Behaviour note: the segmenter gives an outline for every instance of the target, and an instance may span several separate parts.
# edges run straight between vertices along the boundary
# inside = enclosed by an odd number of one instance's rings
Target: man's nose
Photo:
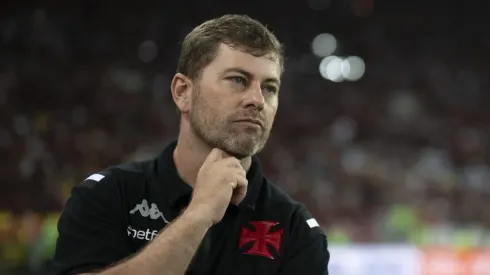
[[[260,83],[253,83],[253,85],[250,85],[248,90],[247,91],[244,95],[244,103],[245,107],[254,107],[258,109],[262,109],[263,108],[265,103],[265,99],[263,93]]]

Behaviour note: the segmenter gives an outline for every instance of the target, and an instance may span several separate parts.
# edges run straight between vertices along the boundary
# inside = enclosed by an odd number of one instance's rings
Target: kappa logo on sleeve
[[[138,212],[139,212],[142,217],[148,217],[153,220],[156,220],[160,218],[163,219],[164,222],[168,224],[169,222],[164,216],[162,212],[158,209],[157,205],[153,203],[151,203],[151,207],[149,207],[147,199],[143,199],[141,203],[136,205],[129,213],[132,215]]]
[[[98,182],[104,178],[106,176],[99,174],[94,174],[85,179],[88,180],[92,180]]]
[[[315,220],[317,219],[312,218],[310,220],[309,218],[306,222],[310,228],[319,227],[319,225],[317,221]]]
[[[95,186],[97,184],[103,179],[105,178],[105,175],[99,174],[92,174],[92,175],[88,177],[83,181],[80,184],[83,186],[91,188]]]

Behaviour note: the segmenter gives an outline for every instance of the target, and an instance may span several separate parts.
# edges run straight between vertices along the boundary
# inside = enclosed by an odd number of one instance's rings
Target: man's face
[[[256,57],[238,49],[233,49],[224,44],[219,47],[216,58],[203,70],[201,76],[194,84],[189,110],[190,126],[196,135],[212,147],[217,147],[238,158],[243,158],[258,153],[265,145],[271,130],[278,105],[278,94],[280,82],[281,68],[278,60],[271,60],[268,56]]]

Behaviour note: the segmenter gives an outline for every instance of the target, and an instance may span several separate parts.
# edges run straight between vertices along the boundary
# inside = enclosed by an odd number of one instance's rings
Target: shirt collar
[[[177,144],[177,141],[173,141],[165,148],[158,158],[158,177],[163,183],[167,192],[167,197],[172,208],[173,207],[178,207],[187,206],[193,190],[191,186],[184,182],[178,174],[173,158],[173,153]],[[249,208],[254,209],[260,192],[261,187],[264,180],[260,162],[257,156],[252,156],[252,161],[251,166],[247,174],[248,185],[247,194],[243,201],[237,206],[242,209]]]

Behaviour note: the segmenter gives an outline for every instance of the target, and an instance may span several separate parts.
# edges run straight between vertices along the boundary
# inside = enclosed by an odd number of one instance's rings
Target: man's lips
[[[237,119],[236,122],[246,122],[258,125],[259,126],[262,128],[264,128],[264,125],[262,121],[257,119],[249,118],[245,118],[241,119]]]

